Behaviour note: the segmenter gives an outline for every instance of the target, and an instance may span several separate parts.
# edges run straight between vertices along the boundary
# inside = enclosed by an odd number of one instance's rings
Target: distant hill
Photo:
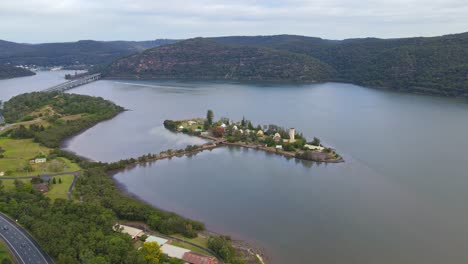
[[[35,44],[24,44],[11,42],[0,40],[0,63],[9,63],[17,65],[27,65],[32,64],[42,66],[65,65],[82,64],[91,65],[104,64],[109,63],[118,58],[125,56],[151,48],[162,45],[176,42],[176,40],[160,39],[161,40],[145,41],[103,41],[83,40],[75,42]]]
[[[12,65],[0,64],[0,79],[6,79],[10,78],[28,76],[35,75],[35,73],[26,69],[16,67]]]
[[[233,46],[221,44],[207,39],[196,38],[147,50],[139,54],[132,55],[118,60],[111,64],[105,73],[105,77],[124,78],[143,78],[148,79],[169,78],[205,80],[245,80],[268,81],[299,81],[304,82],[323,81],[333,78],[336,73],[333,68],[326,64],[308,56],[261,47]]]
[[[466,33],[426,38],[376,39],[378,38],[350,39],[339,41],[308,37],[289,35],[242,37],[241,36],[211,38],[211,40],[224,44],[235,45],[244,45],[256,47],[267,47],[306,55],[317,59],[331,66],[338,71],[337,80],[369,86],[386,88],[403,91],[450,96],[468,96],[468,32]]]

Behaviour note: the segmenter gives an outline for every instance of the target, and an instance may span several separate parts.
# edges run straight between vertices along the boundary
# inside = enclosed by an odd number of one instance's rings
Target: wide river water
[[[144,81],[119,81],[103,80],[74,89],[69,92],[101,96],[129,109],[111,120],[103,122],[67,141],[64,148],[95,160],[110,161],[203,142],[196,138],[170,133],[162,127],[163,120],[205,116],[206,109],[213,109],[215,116],[239,120],[244,116],[257,124],[276,124],[295,128],[309,138],[317,136],[344,156],[346,163],[322,165],[292,160],[258,151],[234,148],[220,148],[190,157],[175,158],[139,166],[115,174],[115,179],[133,193],[154,206],[203,221],[209,229],[249,241],[265,249],[273,263],[369,264],[468,263],[468,103],[462,100],[394,93],[339,83],[300,85],[210,82]],[[35,76],[0,81],[0,99],[7,99],[15,94],[33,90],[40,90],[59,82],[64,72],[43,72]]]

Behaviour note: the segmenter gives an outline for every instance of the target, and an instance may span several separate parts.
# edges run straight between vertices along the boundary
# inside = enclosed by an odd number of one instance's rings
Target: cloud
[[[59,1],[41,0],[24,0],[20,1],[4,0],[0,2],[0,26],[1,38],[15,41],[32,42],[69,41],[81,39],[113,40],[117,39],[138,40],[160,38],[187,38],[197,36],[292,34],[297,34],[336,39],[371,36],[381,37],[428,36],[466,31],[468,27],[468,2],[464,0],[435,0],[431,1],[413,0],[363,0],[359,1],[339,0],[319,0],[315,1],[299,0],[239,0],[235,1],[219,0],[201,0],[197,1],[177,0],[166,1],[154,0],[66,0]]]

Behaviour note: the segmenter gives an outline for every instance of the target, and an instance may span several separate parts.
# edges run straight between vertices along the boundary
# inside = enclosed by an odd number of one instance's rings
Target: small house
[[[199,253],[193,252],[188,252],[184,254],[182,260],[183,260],[188,263],[193,264],[215,264],[216,262],[216,258],[209,256],[203,255]]]
[[[143,230],[136,228],[124,225],[118,225],[118,224],[114,226],[114,230],[117,231],[121,230],[122,233],[125,233],[129,235],[134,239],[141,237],[144,233]]]
[[[47,193],[48,191],[48,185],[44,183],[35,183],[37,184],[33,184],[34,189],[42,193]]]
[[[238,130],[238,128],[235,124],[233,127],[233,130]]]
[[[276,145],[275,148],[277,149],[281,149],[279,150],[283,149],[282,145]]]
[[[215,131],[213,132],[215,132],[215,136],[222,137],[224,135],[225,131],[225,127],[219,126],[220,127],[216,127]]]
[[[192,120],[190,120],[187,122],[189,126],[191,126],[197,124],[197,122]]]
[[[264,132],[262,130],[258,130],[256,134],[259,138],[260,137],[264,136]]]
[[[0,176],[4,176],[5,174],[5,172],[1,171],[0,172]]]
[[[35,159],[30,159],[29,162],[31,164],[35,164]]]
[[[183,126],[179,126],[178,129],[178,131],[181,131],[185,128]]]
[[[160,249],[161,249],[162,253],[166,254],[167,255],[172,258],[184,259],[183,258],[184,254],[190,252],[190,250],[175,246],[171,245],[166,243],[167,244],[162,245]]]
[[[244,131],[241,129],[239,129],[239,133],[242,134],[244,134]]]
[[[37,158],[33,161],[37,164],[38,163],[44,163],[48,160],[45,158]]]
[[[311,145],[309,144],[305,144],[304,147],[310,150],[314,150],[323,151],[324,149],[324,147],[320,146]]]
[[[220,127],[225,128],[226,126],[226,124],[222,123],[220,126]]]
[[[273,135],[273,140],[276,142],[280,142],[281,140],[281,135],[279,133],[275,133],[274,137]]]

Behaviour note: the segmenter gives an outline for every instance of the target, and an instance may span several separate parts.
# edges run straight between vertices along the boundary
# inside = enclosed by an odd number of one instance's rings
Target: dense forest
[[[9,63],[17,65],[29,65],[31,64],[41,66],[68,65],[80,64],[91,65],[109,63],[115,59],[124,56],[150,48],[170,43],[174,43],[176,40],[162,39],[147,41],[101,41],[83,40],[75,42],[34,44],[27,44],[11,42],[0,40],[0,63]]]
[[[0,79],[5,79],[19,77],[35,75],[35,73],[29,70],[22,68],[16,67],[12,65],[6,64],[0,64]]]
[[[245,36],[223,37],[204,39],[198,38],[158,47],[115,61],[107,70],[107,77],[142,78],[218,79],[237,80],[314,81],[333,81],[348,82],[366,86],[418,93],[464,97],[468,96],[468,33],[435,37],[426,37],[390,39],[365,38],[361,39],[329,40],[310,37],[287,35],[265,36]]]
[[[3,133],[3,136],[10,136],[14,138],[33,138],[38,142],[48,147],[53,148],[59,147],[60,143],[63,139],[91,126],[103,120],[110,119],[125,109],[99,97],[94,97],[83,95],[71,94],[34,92],[16,96],[4,103],[3,115],[7,123],[14,123],[20,121],[27,121],[39,118],[44,119],[50,126],[30,126],[28,128],[22,125],[18,127]],[[61,119],[62,116],[80,115],[73,119]],[[30,114],[46,106],[49,107],[44,111],[37,112],[36,114]]]
[[[338,73],[334,80],[349,82],[374,87],[388,88],[394,90],[449,96],[468,96],[468,33],[449,35],[439,37],[387,39],[366,38],[362,39],[348,39],[340,41],[335,41],[309,37],[285,35],[273,36],[241,37],[229,37],[213,38],[212,40],[223,44],[266,47],[303,54],[316,58],[334,68]]]
[[[112,63],[105,73],[105,77],[122,78],[176,78],[180,79],[229,80],[281,81],[292,81],[311,82],[332,79],[336,72],[326,64],[308,56],[289,52],[260,47],[247,47],[223,45],[207,39],[197,38],[147,50],[141,53],[123,58]]]

